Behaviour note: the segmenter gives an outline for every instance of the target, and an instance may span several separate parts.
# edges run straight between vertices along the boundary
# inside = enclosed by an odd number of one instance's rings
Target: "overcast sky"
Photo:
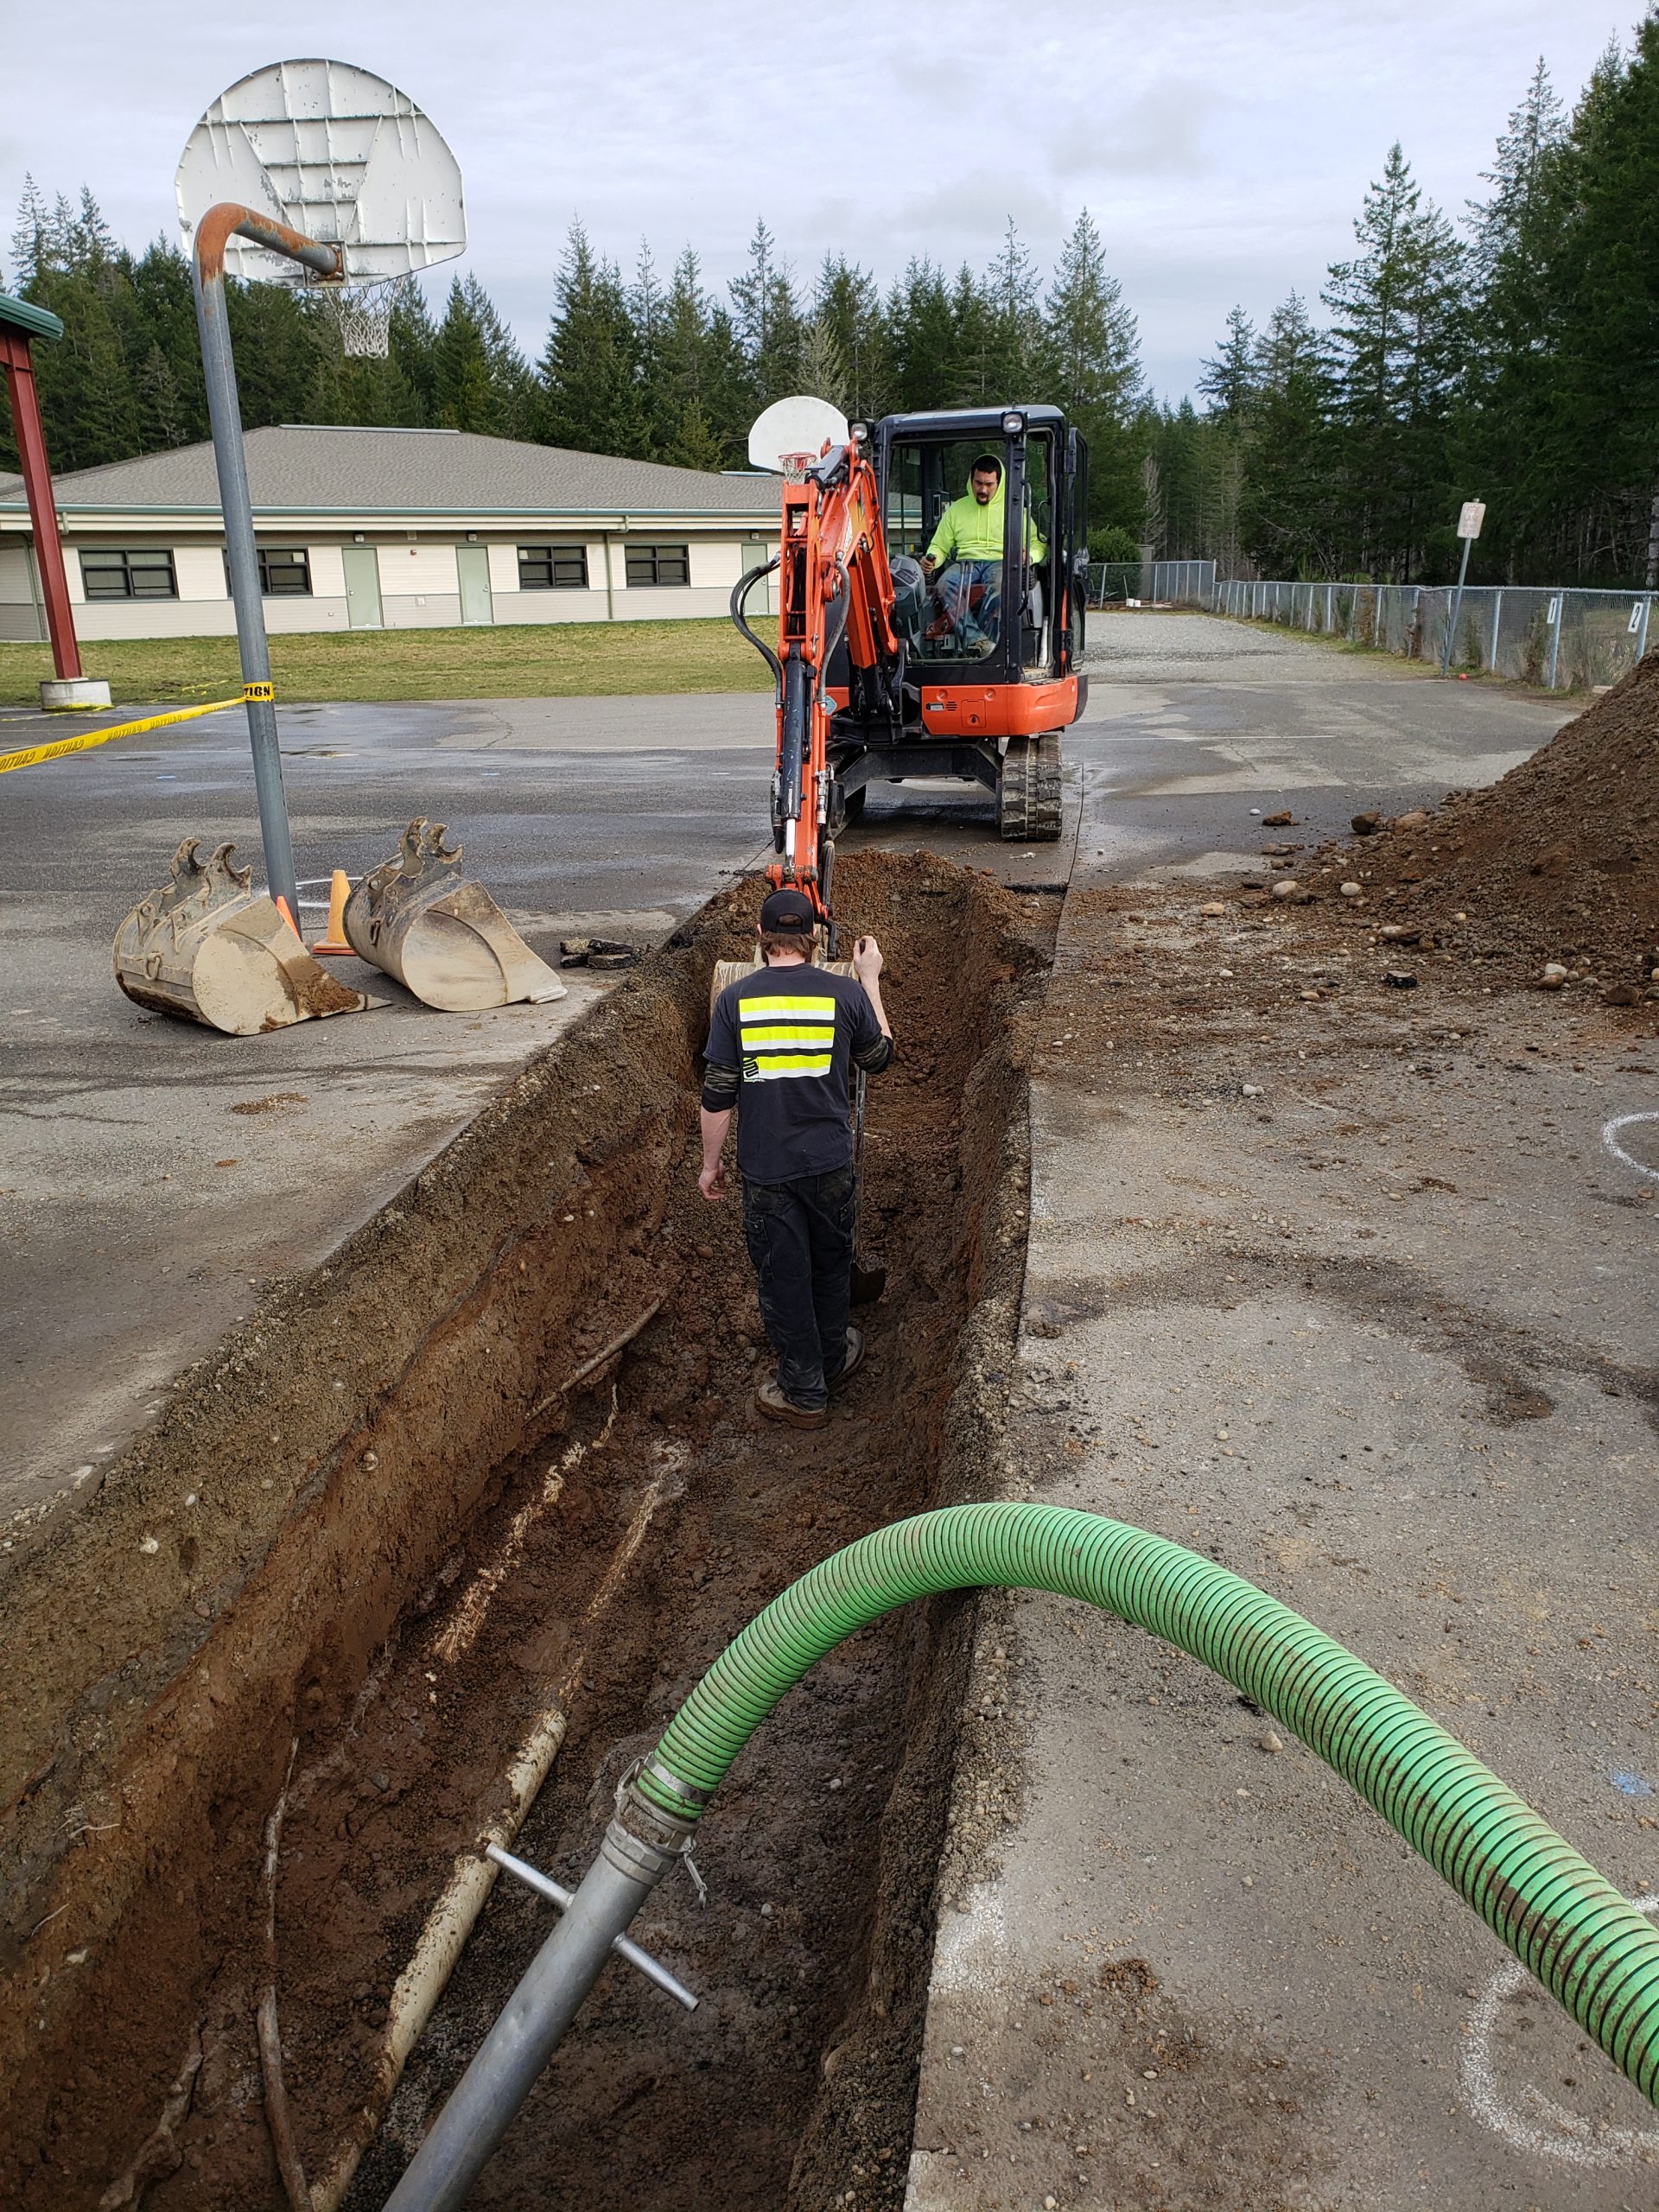
[[[1011,213],[1046,270],[1078,207],[1092,208],[1140,326],[1146,371],[1160,394],[1187,391],[1235,301],[1259,320],[1293,287],[1317,295],[1326,264],[1347,252],[1362,194],[1397,137],[1430,194],[1460,213],[1541,54],[1569,102],[1611,35],[1626,36],[1639,0],[1462,0],[1440,6],[1360,0],[1178,0],[1170,7],[966,0],[888,7],[619,0],[529,6],[499,0],[289,1],[264,25],[175,0],[82,0],[62,14],[37,0],[0,0],[0,183],[6,234],[26,170],[50,194],[91,185],[118,235],[134,245],[176,225],[171,178],[188,132],[216,93],[263,63],[320,53],[379,72],[424,107],[458,156],[466,181],[470,241],[467,258],[532,353],[540,350],[563,236],[578,213],[600,247],[631,266],[642,233],[665,265],[689,239],[719,285],[739,268],[756,216],[764,212],[798,276],[809,276],[826,248],[843,250],[888,280],[912,253],[983,265]]]

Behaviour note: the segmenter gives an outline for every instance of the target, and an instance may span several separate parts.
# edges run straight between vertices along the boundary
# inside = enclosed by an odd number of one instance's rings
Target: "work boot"
[[[804,1429],[813,1429],[824,1426],[828,1420],[827,1408],[814,1408],[799,1406],[787,1397],[776,1380],[769,1378],[758,1384],[755,1395],[756,1408],[764,1417]]]
[[[866,1348],[865,1340],[861,1331],[849,1325],[846,1334],[846,1352],[842,1363],[834,1376],[828,1381],[828,1388],[832,1394],[842,1387],[862,1362]]]

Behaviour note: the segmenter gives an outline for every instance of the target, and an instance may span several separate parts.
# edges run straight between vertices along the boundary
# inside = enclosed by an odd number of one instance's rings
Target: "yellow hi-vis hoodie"
[[[1006,479],[1000,480],[992,499],[982,506],[970,489],[945,509],[927,551],[927,557],[940,566],[951,560],[1000,562],[1003,556]],[[1046,548],[1028,516],[1027,519],[1027,559],[1034,564],[1046,558]]]

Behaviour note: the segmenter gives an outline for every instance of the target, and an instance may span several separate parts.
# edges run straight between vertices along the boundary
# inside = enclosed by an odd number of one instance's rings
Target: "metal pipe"
[[[194,289],[243,681],[251,689],[246,709],[268,887],[272,897],[283,899],[296,927],[299,910],[295,865],[286,807],[251,500],[225,287],[224,254],[230,235],[240,234],[327,277],[343,274],[339,251],[236,203],[219,203],[207,212],[197,227],[193,260]]]
[[[601,1850],[480,2049],[386,2203],[384,2212],[457,2212],[627,1928],[659,1880],[677,1865],[692,1833],[690,1823],[658,1812],[631,1789],[607,1828]]]
[[[53,486],[29,343],[22,333],[0,328],[0,365],[4,370],[14,431],[35,543],[35,565],[39,575],[55,674],[60,682],[79,680],[83,674],[57,521]]]
[[[1452,655],[1456,648],[1456,634],[1464,596],[1471,539],[1465,536],[1462,542],[1462,552],[1459,570],[1442,658],[1441,673],[1443,677],[1448,676]]]
[[[696,2010],[700,1999],[653,1956],[625,1936],[613,1937],[612,1948],[616,1954],[688,2010]],[[569,1910],[575,1894],[539,1869],[493,1843],[486,1846],[486,1857],[561,1910]]]

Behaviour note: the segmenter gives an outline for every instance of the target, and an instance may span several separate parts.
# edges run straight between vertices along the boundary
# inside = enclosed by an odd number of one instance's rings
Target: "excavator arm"
[[[775,654],[743,620],[742,598],[764,570],[744,578],[734,597],[733,618],[772,666],[777,690],[777,753],[771,795],[776,859],[766,872],[772,886],[799,887],[810,898],[831,940],[828,950],[835,957],[830,748],[836,703],[825,689],[830,660],[844,639],[847,649],[850,702],[856,712],[898,711],[905,654],[893,620],[893,588],[881,524],[879,484],[863,438],[826,448],[816,460],[794,456],[782,487],[778,642]]]

